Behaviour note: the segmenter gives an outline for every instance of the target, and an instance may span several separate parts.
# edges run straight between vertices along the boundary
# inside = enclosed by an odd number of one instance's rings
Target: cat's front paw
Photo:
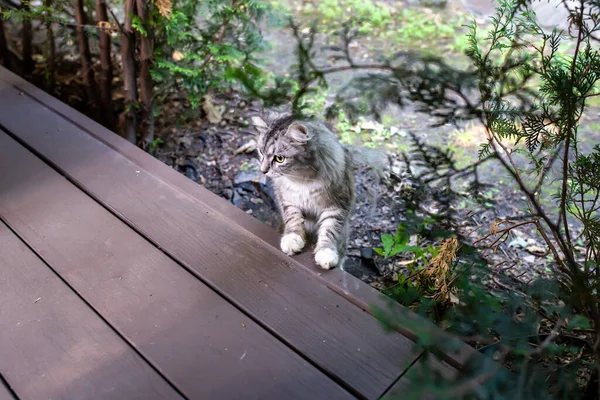
[[[303,238],[298,234],[294,233],[290,233],[283,236],[281,240],[280,246],[282,251],[288,255],[292,255],[301,251],[305,247],[305,242]]]
[[[324,269],[329,269],[338,265],[339,261],[339,257],[338,252],[332,249],[328,248],[324,248],[319,250],[315,253],[315,262]]]

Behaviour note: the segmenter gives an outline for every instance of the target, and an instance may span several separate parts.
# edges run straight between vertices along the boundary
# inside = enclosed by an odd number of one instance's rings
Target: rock
[[[180,167],[183,171],[185,175],[185,176],[194,181],[197,182],[199,181],[199,176],[197,167],[193,164],[193,163],[190,162],[186,163]]]
[[[267,186],[267,177],[259,171],[239,171],[235,177],[233,182],[235,186],[248,182],[254,182]]]
[[[349,248],[346,253],[348,257],[354,257],[358,258],[361,257],[361,251],[356,249]]]
[[[366,263],[359,258],[353,257],[348,257],[344,263],[343,270],[357,277],[366,276],[366,282],[371,281],[379,275],[379,271],[375,267],[373,263]]]
[[[224,189],[222,192],[222,196],[228,200],[231,200],[233,196],[233,190],[231,189]]]
[[[371,248],[362,248],[360,251],[360,255],[361,259],[366,260],[373,260],[373,249]]]
[[[533,255],[527,255],[522,258],[523,260],[524,261],[531,264],[536,262],[536,257]]]
[[[522,237],[518,236],[516,236],[508,245],[508,247],[518,247],[523,248],[527,247],[527,243]]]
[[[542,247],[534,245],[526,247],[528,248],[525,250],[534,255],[541,256],[546,254],[546,249],[545,249]]]
[[[240,208],[243,199],[243,195],[240,194],[240,191],[234,189],[231,201],[236,207]]]

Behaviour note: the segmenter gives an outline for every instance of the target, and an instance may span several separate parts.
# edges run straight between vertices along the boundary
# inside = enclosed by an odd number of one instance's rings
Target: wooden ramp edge
[[[359,395],[374,399],[385,391],[417,356],[412,342],[401,334],[387,334],[374,318],[343,299],[287,256],[221,216],[205,205],[197,202],[150,174],[27,95],[19,95],[15,88],[0,81],[0,125],[58,169],[81,189],[90,195],[218,293],[297,352],[310,360],[329,375]],[[13,118],[24,109],[28,118]]]
[[[160,181],[161,186],[168,187],[179,196],[190,199],[214,216],[231,221],[253,236],[247,240],[257,246],[262,242],[271,245],[277,254],[278,235],[275,231],[233,206],[228,202],[203,188],[167,166],[159,162],[150,155],[111,132],[8,71],[0,67],[0,81],[5,82],[5,89],[10,91],[9,85],[17,92],[23,92],[27,98],[33,99],[109,147],[115,150],[134,165],[136,170],[152,176],[155,181]],[[370,305],[387,306],[386,298],[377,291],[344,271],[336,270],[323,273],[315,266],[310,254],[303,254],[293,258],[297,263],[287,259],[296,274],[301,269],[318,279],[323,280],[332,291],[348,300],[364,311],[371,312]],[[454,353],[442,355],[442,359],[452,367],[460,369],[469,358],[480,354],[466,345]],[[86,187],[85,182],[79,182],[82,188],[123,218],[127,219],[127,215],[120,214],[111,201],[107,201],[92,188]],[[435,325],[415,315],[415,320],[433,330],[438,329]],[[409,330],[401,330],[401,334],[413,340],[417,338]],[[51,160],[65,174],[76,180],[72,173],[65,170]],[[26,140],[21,137],[30,146],[36,149],[36,143],[31,144],[31,138]],[[399,310],[405,310],[402,306],[394,303],[393,307]],[[128,220],[127,222],[139,229],[135,221]],[[286,261],[279,256],[275,255],[275,259]],[[402,370],[395,369],[396,373],[402,374]],[[42,148],[36,150],[43,154]],[[158,240],[155,244],[162,247]],[[393,378],[389,375],[386,382]],[[301,264],[302,268],[295,268]],[[386,385],[379,385],[380,389]],[[369,395],[376,395],[372,391]],[[14,115],[8,112],[7,116]]]
[[[256,398],[310,399],[320,394],[333,398],[346,399],[351,397],[348,393],[176,263],[54,170],[0,130],[0,170],[13,170],[0,176],[0,217],[82,298],[158,371],[187,398],[243,398],[250,392]],[[27,276],[39,278],[44,272],[25,274],[24,268],[15,268],[14,261],[6,264],[5,272],[10,279],[1,281],[13,286],[18,278],[23,285]],[[38,303],[20,303],[12,310],[43,309],[54,296],[60,295],[59,288],[54,287],[38,295],[41,299]],[[46,329],[52,338],[63,336],[64,326],[78,325],[84,330],[94,330],[87,321],[60,323],[53,318],[54,331]],[[1,358],[0,365],[7,370],[7,382],[12,383],[26,374],[8,375],[19,371],[1,363],[19,360],[18,354]],[[36,339],[35,335],[29,340],[16,336],[12,348],[21,349]],[[3,304],[24,296],[22,290],[12,294],[7,290],[0,290],[0,297],[7,292],[8,297]],[[126,368],[119,369],[117,364],[114,372],[124,379],[129,379]],[[52,349],[53,340],[35,350],[40,353]],[[13,245],[0,240],[0,249],[9,253]],[[105,343],[94,348],[113,350],[114,345]],[[77,396],[56,396],[60,398],[86,398],[81,394]],[[6,320],[8,332],[15,327]],[[142,398],[164,398],[145,394]],[[49,365],[39,363],[42,370]]]
[[[11,391],[6,384],[6,383],[4,379],[0,374],[0,400],[16,400]]]

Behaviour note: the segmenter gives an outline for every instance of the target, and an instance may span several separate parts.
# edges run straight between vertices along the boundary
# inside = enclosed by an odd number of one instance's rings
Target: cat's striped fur
[[[342,265],[346,252],[349,229],[349,218],[354,204],[355,190],[351,153],[339,143],[336,136],[321,123],[313,121],[298,121],[288,114],[266,122],[261,117],[253,117],[253,123],[259,133],[257,144],[261,171],[271,178],[276,199],[284,224],[280,250],[290,255],[301,251],[308,245],[310,237],[317,240],[314,251],[316,263],[326,269]]]

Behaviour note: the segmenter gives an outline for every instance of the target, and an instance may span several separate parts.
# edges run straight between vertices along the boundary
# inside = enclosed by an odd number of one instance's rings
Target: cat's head
[[[257,116],[252,118],[252,122],[258,132],[257,145],[261,171],[268,176],[274,178],[285,176],[291,179],[310,179],[317,175],[318,170],[315,164],[315,151],[311,141],[313,134],[306,125],[297,121],[290,115],[270,117],[266,122],[263,118]]]

